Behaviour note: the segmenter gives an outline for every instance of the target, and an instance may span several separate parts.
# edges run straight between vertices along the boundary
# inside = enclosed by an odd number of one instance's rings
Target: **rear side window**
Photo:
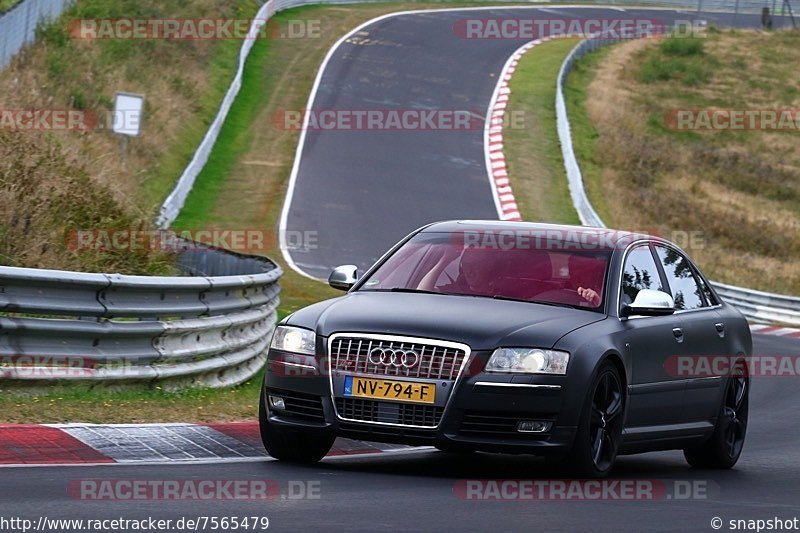
[[[707,304],[711,306],[717,305],[719,303],[714,295],[711,290],[705,282],[700,276],[696,274],[696,278],[699,285],[705,297]]]
[[[661,283],[658,269],[650,249],[647,245],[642,245],[630,250],[626,258],[623,271],[622,282],[622,304],[631,304],[635,299],[640,290],[644,289],[663,290]]]
[[[672,249],[662,246],[656,246],[656,251],[665,271],[667,283],[669,284],[676,309],[681,310],[696,309],[705,306],[702,290],[696,279],[689,261],[683,255]]]

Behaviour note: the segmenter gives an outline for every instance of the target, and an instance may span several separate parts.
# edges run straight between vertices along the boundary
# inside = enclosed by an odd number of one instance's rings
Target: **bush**
[[[649,84],[674,80],[679,80],[689,86],[695,86],[703,83],[708,80],[711,69],[714,65],[713,59],[705,56],[704,43],[702,39],[691,37],[669,37],[659,44],[658,49],[648,53],[649,57],[643,62],[638,75],[639,81]]]
[[[669,37],[662,42],[659,47],[660,51],[666,55],[683,57],[704,55],[704,43],[702,39],[693,37],[688,38],[684,37]]]
[[[119,203],[108,188],[100,185],[88,175],[85,170],[67,159],[53,137],[31,135],[0,131],[0,262],[17,266],[138,274],[159,274],[174,273],[172,257],[164,253],[153,253],[148,250],[77,250],[69,246],[69,231],[83,229],[99,229],[146,230],[150,228],[149,219],[131,212]]]

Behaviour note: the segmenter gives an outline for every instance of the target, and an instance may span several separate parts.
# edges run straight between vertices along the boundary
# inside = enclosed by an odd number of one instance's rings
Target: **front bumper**
[[[453,384],[435,428],[418,427],[414,425],[355,421],[342,416],[342,397],[332,395],[329,377],[317,374],[295,375],[282,364],[271,359],[265,378],[263,400],[272,424],[309,432],[333,433],[338,436],[360,440],[415,445],[432,445],[442,448],[542,455],[562,455],[572,447],[576,428],[577,413],[564,412],[565,395],[568,391],[565,376],[525,376],[477,372],[472,375],[463,375]],[[548,431],[540,433],[524,433],[517,430],[518,421],[547,421],[552,425]],[[266,398],[270,394],[284,398],[286,405],[284,410],[271,409]],[[397,409],[398,402],[381,401],[382,409]],[[472,357],[485,360],[489,354],[475,352]]]

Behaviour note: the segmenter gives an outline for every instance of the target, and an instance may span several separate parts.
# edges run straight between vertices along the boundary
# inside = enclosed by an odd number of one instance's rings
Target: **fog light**
[[[541,433],[549,431],[551,427],[552,423],[545,421],[536,421],[524,420],[518,422],[517,427],[517,432],[528,433]]]
[[[280,410],[285,410],[285,403],[283,398],[278,396],[269,395],[269,403],[272,408]]]

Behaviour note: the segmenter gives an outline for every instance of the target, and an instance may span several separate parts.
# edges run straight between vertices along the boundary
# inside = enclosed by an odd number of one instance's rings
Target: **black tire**
[[[603,362],[600,367],[587,393],[578,426],[572,450],[565,459],[566,465],[575,475],[593,478],[603,478],[609,475],[614,466],[624,424],[624,413],[626,397],[622,379],[615,365],[610,362]]]
[[[700,446],[683,450],[687,461],[692,467],[712,469],[730,469],[737,463],[742,451],[746,434],[749,406],[749,396],[750,382],[744,363],[736,364],[734,374],[728,378],[713,434],[707,441]]]
[[[318,432],[307,432],[296,430],[289,430],[277,427],[269,422],[263,400],[260,403],[259,414],[260,431],[262,442],[268,454],[276,459],[290,462],[311,464],[319,461],[330,451],[335,439],[335,435],[328,435]]]

